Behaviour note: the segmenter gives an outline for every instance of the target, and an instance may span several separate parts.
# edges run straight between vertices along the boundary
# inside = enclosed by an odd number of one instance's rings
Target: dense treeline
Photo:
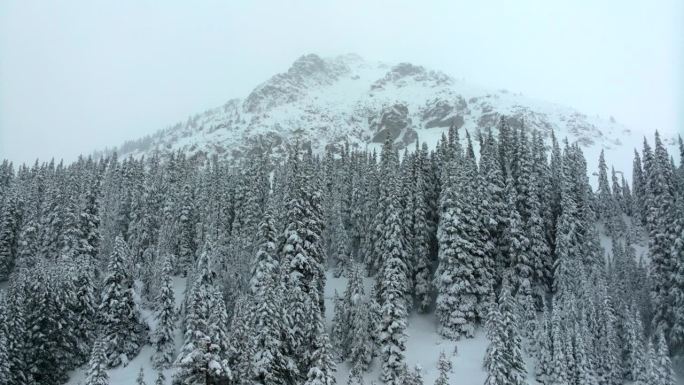
[[[346,361],[352,368],[348,383],[358,384],[374,359],[381,368],[384,384],[422,384],[421,370],[408,369],[404,359],[409,312],[435,312],[441,335],[448,339],[470,338],[483,326],[490,342],[483,364],[489,385],[526,383],[523,351],[536,360],[534,376],[544,384],[619,384],[626,380],[641,384],[674,384],[669,356],[684,349],[684,166],[677,167],[656,133],[653,150],[647,140],[633,162],[632,188],[614,169],[610,176],[602,153],[599,163],[597,192],[590,187],[586,162],[580,146],[509,126],[501,119],[497,137],[489,130],[462,139],[453,127],[433,151],[424,145],[401,156],[388,139],[379,154],[333,147],[320,157],[295,144],[285,162],[273,163],[263,154],[238,162],[189,160],[181,153],[137,159],[81,159],[69,165],[54,162],[15,167],[5,160],[0,167],[0,280],[9,280],[0,300],[0,385],[59,384],[67,380],[67,372],[89,361],[87,384],[107,384],[107,368],[126,364],[149,342],[156,348],[151,364],[159,370],[174,367],[173,384],[333,384],[336,363]],[[326,327],[324,295],[326,271],[347,277],[347,288],[335,296],[332,327]],[[188,277],[181,309],[176,309],[172,277]],[[151,333],[137,306],[153,308],[157,322]],[[446,384],[451,364],[444,354],[439,362],[439,384]],[[612,236],[612,250],[607,254],[601,246],[600,228]],[[635,244],[648,239],[648,259],[637,258]],[[175,351],[174,330],[181,326],[185,338],[181,351]],[[363,282],[368,276],[375,282],[369,293]]]

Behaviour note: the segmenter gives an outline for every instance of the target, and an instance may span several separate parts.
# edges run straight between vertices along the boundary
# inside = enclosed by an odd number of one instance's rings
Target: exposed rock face
[[[428,102],[422,114],[422,118],[425,128],[442,127],[449,127],[453,124],[458,128],[462,127],[464,123],[464,115],[468,113],[467,104],[464,98],[459,95],[451,102],[440,99],[435,99]]]
[[[506,122],[510,127],[517,129],[525,128],[529,130],[536,130],[540,132],[543,137],[548,137],[554,127],[546,114],[536,112],[526,107],[517,105],[511,108],[505,116]],[[490,104],[484,104],[482,111],[484,112],[479,118],[477,124],[480,129],[491,128],[495,127],[499,124],[502,114],[494,110],[494,107]]]
[[[497,127],[501,116],[506,116],[509,126],[539,130],[545,137],[554,129],[559,138],[565,136],[586,146],[612,146],[625,136],[625,127],[615,122],[587,116],[569,108],[530,99],[505,91],[493,91],[467,85],[440,72],[408,63],[393,65],[367,62],[353,54],[326,59],[310,53],[297,59],[287,71],[274,76],[254,89],[245,99],[233,99],[221,106],[196,115],[147,137],[124,144],[119,150],[121,155],[142,155],[152,151],[169,152],[179,150],[187,151],[189,156],[204,157],[215,155],[222,157],[242,158],[254,151],[266,151],[276,158],[285,156],[287,149],[295,140],[317,152],[327,147],[337,149],[347,145],[357,149],[382,144],[388,136],[400,147],[412,145],[417,138],[433,146],[451,125],[472,132]]]
[[[408,107],[404,104],[395,104],[382,110],[378,116],[369,120],[369,126],[375,134],[371,141],[375,143],[383,143],[388,136],[393,142],[401,137],[401,143],[404,145],[415,141],[416,135],[415,130],[412,130]]]

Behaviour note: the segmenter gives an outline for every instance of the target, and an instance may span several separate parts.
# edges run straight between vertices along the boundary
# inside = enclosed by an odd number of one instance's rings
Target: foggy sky
[[[135,1],[6,1],[0,2],[0,157],[22,162],[53,157],[72,160],[78,155],[145,135],[236,97],[245,97],[252,88],[274,74],[285,71],[296,58],[308,52],[328,56],[354,52],[367,59],[393,63],[406,61],[436,69],[474,84],[508,90],[578,108],[581,112],[611,116],[632,128],[651,133],[655,128],[668,133],[684,131],[684,2],[676,0],[623,1],[449,1],[437,2],[415,1],[231,1],[227,2]]]

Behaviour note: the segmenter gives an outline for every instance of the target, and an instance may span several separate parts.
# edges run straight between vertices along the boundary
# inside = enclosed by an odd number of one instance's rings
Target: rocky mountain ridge
[[[547,138],[554,129],[559,137],[567,137],[587,148],[618,149],[626,139],[631,142],[636,136],[628,129],[612,120],[583,114],[571,108],[536,100],[504,90],[493,91],[471,85],[440,72],[409,63],[392,65],[368,62],[353,53],[326,59],[310,53],[297,59],[287,71],[276,75],[259,85],[245,99],[233,99],[221,106],[196,115],[147,137],[126,143],[118,149],[120,154],[138,156],[155,151],[166,152],[184,149],[190,156],[206,157],[214,155],[230,158],[242,158],[251,151],[268,151],[275,157],[282,156],[288,144],[296,140],[320,152],[328,145],[337,146],[345,142],[356,148],[371,147],[385,140],[388,134],[399,147],[409,146],[417,140],[433,145],[452,123],[473,133],[489,127],[495,128],[501,116],[505,115],[509,124],[538,130]]]

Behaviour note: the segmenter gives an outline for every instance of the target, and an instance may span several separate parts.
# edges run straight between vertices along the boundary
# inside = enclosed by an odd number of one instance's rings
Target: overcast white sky
[[[684,2],[679,0],[523,1],[253,1],[34,1],[8,0],[0,2],[0,157],[23,162],[52,157],[74,159],[76,155],[137,138],[233,98],[246,96],[252,88],[272,75],[286,70],[294,59],[308,52],[327,56],[355,52],[368,59],[390,62],[407,61],[433,68],[477,84],[514,91],[576,107],[586,113],[612,116],[634,128],[646,131],[657,129],[672,133],[684,130]]]

